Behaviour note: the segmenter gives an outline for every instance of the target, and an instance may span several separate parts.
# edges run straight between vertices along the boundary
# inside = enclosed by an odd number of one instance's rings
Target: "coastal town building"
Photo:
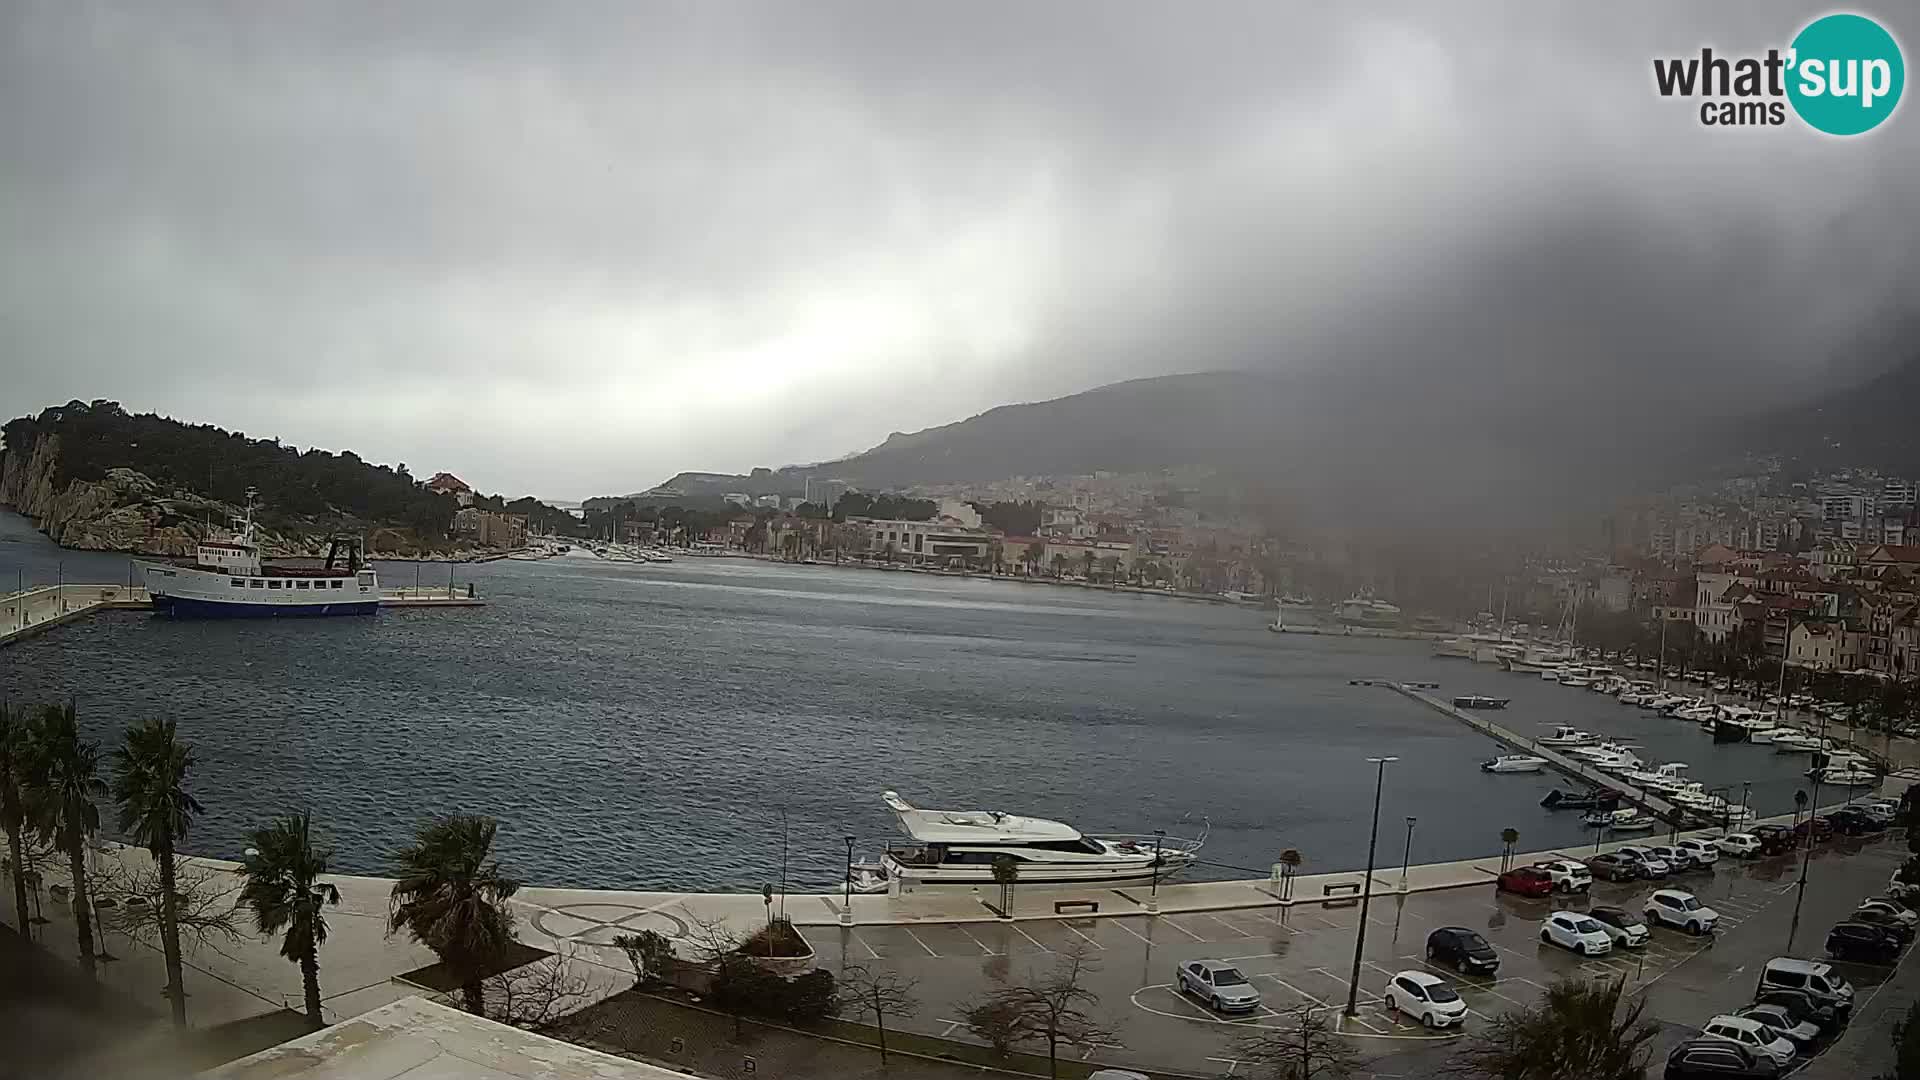
[[[526,545],[528,530],[527,515],[501,513],[474,507],[467,507],[455,512],[452,524],[454,536],[473,540],[485,546],[501,548],[520,548]]]

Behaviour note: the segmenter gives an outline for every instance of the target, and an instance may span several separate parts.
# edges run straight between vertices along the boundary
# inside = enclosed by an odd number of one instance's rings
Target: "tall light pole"
[[[1406,816],[1405,821],[1407,827],[1406,844],[1403,860],[1402,877],[1400,887],[1402,894],[1408,890],[1408,876],[1410,861],[1411,840],[1417,820],[1415,816]]]
[[[846,869],[843,888],[843,909],[841,915],[841,924],[847,926],[851,926],[853,922],[851,907],[851,881],[853,854],[856,838],[850,835],[843,837],[846,848]]]
[[[1817,815],[1820,777],[1824,769],[1823,765],[1813,771],[1812,795],[1809,801],[1806,819],[1806,833],[1801,870],[1797,883],[1796,901],[1790,924],[1786,952],[1791,952],[1799,923],[1802,905],[1807,884],[1815,829],[1814,820]],[[1823,711],[1820,732],[1821,749],[1814,756],[1818,759],[1827,759],[1826,738],[1827,717]]]
[[[1345,1012],[1346,1016],[1356,1016],[1358,1008],[1357,996],[1367,920],[1370,904],[1371,880],[1377,843],[1378,824],[1385,765],[1400,759],[1391,756],[1365,759],[1377,765],[1376,788],[1365,875],[1363,881],[1362,906],[1357,930],[1348,1001]]]

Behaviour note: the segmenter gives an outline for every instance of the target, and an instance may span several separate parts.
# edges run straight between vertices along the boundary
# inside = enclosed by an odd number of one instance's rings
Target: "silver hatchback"
[[[1237,968],[1223,961],[1215,960],[1195,960],[1182,963],[1176,968],[1179,989],[1204,1001],[1217,1012],[1251,1012],[1260,1005],[1260,993]]]

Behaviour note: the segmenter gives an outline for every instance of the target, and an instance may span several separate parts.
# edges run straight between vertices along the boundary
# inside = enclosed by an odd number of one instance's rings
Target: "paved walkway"
[[[140,609],[151,607],[144,588],[116,585],[70,584],[30,588],[23,591],[0,594],[0,647],[102,610],[123,608]]]

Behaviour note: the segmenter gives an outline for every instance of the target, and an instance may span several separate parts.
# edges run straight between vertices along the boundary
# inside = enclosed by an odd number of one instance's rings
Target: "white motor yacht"
[[[1819,771],[1816,776],[1818,783],[1829,786],[1842,787],[1863,787],[1877,785],[1880,779],[1876,772],[1863,769],[1847,767],[1838,768],[1830,767]]]
[[[952,811],[917,809],[895,792],[887,790],[882,798],[916,846],[889,848],[881,860],[884,872],[902,892],[929,885],[993,886],[995,861],[1003,855],[1016,860],[1020,885],[1081,885],[1119,886],[1164,880],[1190,865],[1206,838],[1184,839],[1150,836],[1088,836],[1061,822],[992,811]]]
[[[1801,730],[1789,728],[1780,728],[1774,732],[1772,740],[1776,754],[1809,753],[1824,749],[1824,740],[1818,736]]]
[[[1583,822],[1592,827],[1609,829],[1615,831],[1639,831],[1653,828],[1657,822],[1649,816],[1643,814],[1635,808],[1622,808],[1613,811],[1592,813],[1583,817]]]
[[[1600,737],[1590,732],[1559,724],[1552,735],[1542,737],[1536,740],[1537,744],[1545,746],[1568,747],[1582,747],[1594,745],[1601,741]]]
[[[1520,755],[1501,755],[1480,764],[1482,771],[1492,773],[1539,773],[1548,763],[1546,759],[1535,756]]]

